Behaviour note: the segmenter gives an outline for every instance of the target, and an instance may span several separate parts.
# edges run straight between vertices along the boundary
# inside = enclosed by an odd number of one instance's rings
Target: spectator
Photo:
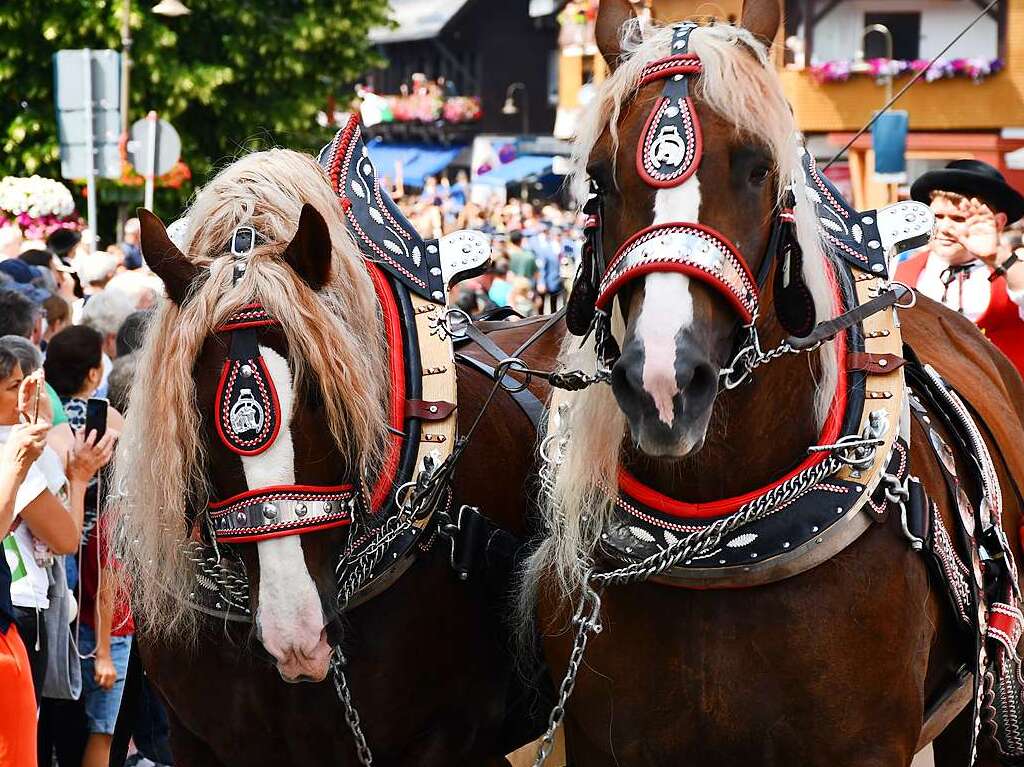
[[[539,312],[544,313],[545,299],[548,304],[548,311],[553,313],[557,310],[563,289],[561,255],[561,245],[557,243],[550,230],[544,230],[535,236],[531,244],[535,253],[539,277],[537,281],[538,303]]]
[[[67,228],[60,228],[51,233],[47,238],[46,243],[47,249],[54,253],[57,257],[66,263],[75,260],[77,249],[82,240],[82,236],[80,232]]]
[[[61,295],[51,294],[43,303],[43,308],[46,324],[40,346],[44,349],[53,335],[59,332],[69,325],[71,321],[71,306]]]
[[[153,274],[145,270],[140,269],[132,271],[124,271],[115,275],[107,285],[106,290],[124,293],[130,300],[134,308],[139,310],[156,308],[163,290],[162,282]]]
[[[0,764],[36,767],[36,710],[29,658],[16,626],[14,609],[10,598],[11,570],[6,556],[0,558],[0,691]],[[17,513],[21,487],[45,447],[46,423],[13,425],[0,455],[0,535],[7,536]],[[17,364],[13,356],[0,353],[0,368],[14,369]]]
[[[21,248],[23,239],[20,228],[16,225],[8,225],[0,227],[0,259],[16,258]]]
[[[65,264],[56,256],[48,250],[33,249],[20,253],[19,259],[31,265],[48,271],[51,276],[53,288],[47,288],[59,294],[70,303],[76,299],[75,288],[74,270]]]
[[[111,290],[105,290],[100,293],[95,294],[83,309],[81,324],[96,330],[103,338],[103,353],[112,360],[117,357],[117,348],[116,341],[117,335],[122,325],[136,309],[129,298],[122,292]]]
[[[105,252],[97,252],[84,257],[78,257],[75,262],[75,267],[82,284],[82,288],[86,297],[90,297],[103,291],[109,281],[113,278],[118,266],[118,258],[112,254]]]
[[[146,328],[153,314],[151,311],[136,311],[129,315],[122,324],[116,335],[116,350],[118,358],[135,352],[141,347],[145,339]]]
[[[129,298],[121,292],[108,289],[94,295],[85,306],[82,313],[81,324],[97,331],[103,339],[102,353],[102,376],[97,389],[97,396],[104,397],[107,392],[107,379],[111,370],[112,362],[117,356],[116,336],[123,323],[135,308]]]
[[[513,275],[527,279],[531,285],[535,283],[538,272],[537,265],[534,255],[522,247],[523,235],[522,230],[516,229],[510,233],[508,250],[509,258],[509,272]]]
[[[77,552],[83,522],[86,487],[93,475],[110,458],[110,441],[94,446],[94,440],[76,445],[70,451],[60,454],[48,445],[33,465],[20,490],[17,508],[21,518],[3,544],[8,558],[17,563],[13,568],[10,595],[14,605],[20,634],[26,639],[38,704],[46,663],[46,636],[39,629],[41,623],[39,612],[48,608],[49,567],[64,565],[53,556]],[[32,395],[40,381],[38,376],[32,377],[41,362],[41,353],[26,340],[18,336],[0,337],[0,361],[5,354],[13,357],[17,364],[7,372],[0,365],[0,444],[8,439],[12,427],[23,419],[48,423],[49,410],[44,406],[37,411]]]
[[[529,279],[521,277],[514,277],[507,298],[507,305],[514,309],[521,315],[526,316],[533,312],[534,304],[534,300],[533,287]]]
[[[95,477],[87,493],[84,519],[85,547],[81,564],[81,593],[79,651],[85,658],[82,662],[82,697],[89,735],[81,765],[85,767],[105,766],[109,758],[110,743],[125,676],[133,626],[126,606],[115,601],[112,586],[115,579],[108,561],[106,532],[99,520],[99,488]],[[102,375],[103,339],[98,332],[87,326],[72,326],[55,335],[51,341],[44,367],[65,404],[71,426],[79,433],[84,429],[88,399],[94,394]],[[115,436],[123,429],[123,420],[116,408],[108,408],[107,429]]]
[[[42,337],[43,330],[42,323],[43,315],[39,307],[19,291],[8,289],[0,289],[0,335],[19,335],[30,339],[34,344],[38,344]]]
[[[41,341],[42,331],[41,312],[24,296],[14,291],[0,289],[0,336],[15,335],[27,338],[37,347]],[[46,385],[52,412],[52,421],[54,425],[65,423],[67,419],[57,393],[47,381]]]
[[[498,263],[492,268],[493,276],[490,287],[488,291],[488,296],[495,305],[500,307],[509,305],[509,295],[512,285],[509,279],[509,271],[508,266],[504,263]]]
[[[1020,371],[1024,374],[1024,264],[1019,263],[1017,255],[1000,241],[1006,225],[1024,217],[1024,196],[1015,190],[994,167],[976,160],[956,160],[943,169],[924,174],[912,185],[911,194],[915,200],[929,203],[936,219],[936,230],[928,247],[898,265],[896,272],[897,280],[965,315],[977,324],[994,344],[1002,350]]]
[[[127,412],[129,403],[130,391],[137,367],[138,355],[134,353],[127,353],[119,356],[114,362],[108,380],[108,398],[111,405],[123,414]]]

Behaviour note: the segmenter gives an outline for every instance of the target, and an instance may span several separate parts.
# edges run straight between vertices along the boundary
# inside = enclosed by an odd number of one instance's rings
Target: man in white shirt
[[[929,204],[936,219],[936,230],[928,247],[901,263],[896,270],[895,279],[973,320],[997,347],[1006,354],[1020,371],[1024,371],[1024,265],[1019,264],[1016,254],[1001,241],[1006,225],[1024,216],[1024,197],[1006,182],[996,168],[979,161],[958,159],[944,169],[923,174],[914,184],[911,191],[913,199]]]

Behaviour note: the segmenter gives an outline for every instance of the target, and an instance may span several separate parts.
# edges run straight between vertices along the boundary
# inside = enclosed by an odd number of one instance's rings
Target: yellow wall
[[[909,111],[911,131],[944,130],[982,130],[1024,125],[1024,0],[1009,0],[1006,69],[978,84],[963,78],[917,83],[894,107]],[[885,88],[869,76],[854,76],[845,83],[816,84],[807,71],[788,70],[781,73],[784,87],[793,106],[801,129],[810,132],[857,130],[885,103]],[[895,80],[895,92],[910,80],[908,75]]]
[[[742,10],[743,0],[652,0],[652,14],[655,19],[665,22],[674,21],[698,15],[711,15],[726,21],[731,13],[738,19]]]

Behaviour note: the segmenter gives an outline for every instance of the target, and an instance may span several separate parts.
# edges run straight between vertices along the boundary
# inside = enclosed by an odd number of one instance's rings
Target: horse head
[[[650,457],[680,458],[697,452],[704,443],[720,385],[720,375],[736,347],[743,324],[774,321],[766,310],[772,296],[759,294],[758,279],[770,251],[786,185],[796,162],[793,119],[763,45],[774,38],[780,20],[777,0],[747,0],[740,27],[725,24],[654,27],[640,22],[628,0],[603,0],[595,30],[600,49],[612,71],[579,130],[577,173],[588,177],[599,203],[596,251],[602,254],[595,291],[597,307],[609,321],[622,319],[621,352],[611,370],[612,388],[635,444]]]
[[[142,211],[142,250],[151,268],[163,279],[169,297],[148,338],[142,370],[168,371],[159,384],[174,393],[171,401],[141,385],[133,391],[134,450],[146,449],[146,457],[126,455],[128,495],[132,506],[158,504],[161,529],[153,521],[126,514],[128,531],[139,544],[132,571],[149,624],[186,620],[181,597],[196,574],[180,557],[160,552],[149,562],[142,559],[168,528],[242,562],[248,578],[248,603],[257,635],[286,681],[323,680],[332,655],[327,629],[338,612],[335,567],[352,519],[365,511],[362,479],[374,470],[384,431],[381,336],[372,285],[341,225],[329,184],[311,158],[277,150],[250,156],[229,167],[203,191],[190,213],[189,244],[185,254],[172,242],[159,218]]]

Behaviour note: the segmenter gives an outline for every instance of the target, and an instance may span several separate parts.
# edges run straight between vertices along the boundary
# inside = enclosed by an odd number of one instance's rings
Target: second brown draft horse
[[[612,384],[554,398],[550,436],[545,442],[548,532],[528,569],[524,615],[544,631],[543,650],[557,683],[568,668],[552,727],[563,720],[571,765],[803,765],[904,766],[931,739],[939,765],[991,764],[1021,759],[1018,595],[1013,560],[1019,558],[1023,387],[1013,367],[963,318],[886,283],[886,246],[919,244],[931,230],[928,211],[909,205],[860,215],[844,204],[794,142],[795,125],[764,43],[775,39],[780,16],[777,0],[746,0],[741,25],[653,25],[636,19],[627,0],[602,0],[597,25],[598,44],[612,71],[581,118],[576,145],[577,179],[590,182],[589,243],[569,307],[569,328],[586,339],[567,339],[562,364],[606,373]]]

